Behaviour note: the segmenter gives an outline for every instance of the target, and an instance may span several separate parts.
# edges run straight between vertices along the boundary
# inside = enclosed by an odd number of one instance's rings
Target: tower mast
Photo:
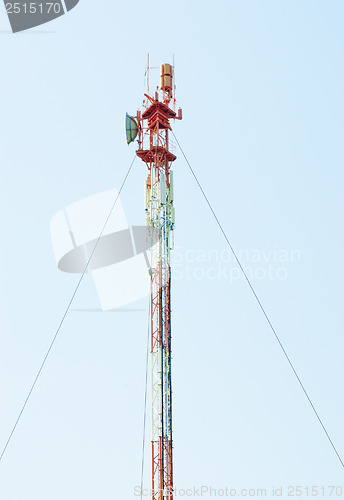
[[[151,346],[152,403],[152,500],[169,500],[173,498],[173,452],[172,429],[172,392],[171,357],[171,275],[170,252],[173,248],[173,233],[175,221],[175,212],[173,204],[173,173],[171,169],[176,157],[170,150],[169,134],[171,130],[170,119],[182,119],[181,109],[177,115],[169,106],[172,99],[174,99],[173,66],[169,64],[162,64],[161,69],[160,85],[152,96],[145,94],[144,112],[138,111],[136,116],[139,147],[135,154],[147,165],[148,175],[145,188],[145,205],[148,233],[151,239],[150,273],[150,324]]]

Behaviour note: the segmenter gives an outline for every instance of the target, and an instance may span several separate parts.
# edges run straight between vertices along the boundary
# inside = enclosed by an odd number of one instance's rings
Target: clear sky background
[[[0,364],[1,395],[0,448],[4,445],[79,277],[58,272],[51,247],[49,224],[53,215],[71,202],[120,185],[134,155],[135,145],[127,146],[124,129],[125,111],[134,114],[143,99],[146,56],[151,53],[151,67],[176,59],[177,102],[183,109],[183,120],[173,128],[228,235],[249,271],[255,288],[340,454],[344,456],[343,221],[343,82],[344,5],[342,1],[294,0],[215,1],[127,2],[82,0],[69,14],[27,33],[11,34],[4,8],[0,8],[1,79],[0,140],[1,267]],[[173,290],[173,341],[175,486],[182,489],[208,485],[217,488],[266,488],[270,499],[272,487],[344,485],[344,472],[286,361],[246,283],[238,278],[234,261],[227,262],[226,244],[179,152],[175,171],[176,243]],[[0,499],[5,500],[109,500],[134,498],[134,488],[140,481],[148,298],[129,306],[127,312],[81,312],[77,310],[100,308],[91,278],[86,277],[0,467]],[[121,199],[130,224],[144,224],[143,186],[146,173],[144,164],[136,160]],[[147,447],[145,486],[150,487],[150,458]],[[158,84],[159,71],[151,70],[151,83]],[[148,408],[147,443],[150,438],[150,413]],[[274,257],[287,254],[287,263]]]

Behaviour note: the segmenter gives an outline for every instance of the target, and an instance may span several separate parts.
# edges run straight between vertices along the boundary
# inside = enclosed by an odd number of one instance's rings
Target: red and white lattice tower
[[[172,384],[171,361],[171,277],[170,252],[173,247],[173,233],[175,221],[175,212],[173,204],[173,173],[171,169],[176,157],[170,150],[169,133],[171,129],[170,120],[181,119],[183,114],[180,109],[177,114],[169,106],[171,102],[175,103],[174,92],[174,66],[165,63],[161,68],[160,85],[152,96],[147,93],[143,102],[144,111],[138,111],[135,119],[127,116],[127,133],[138,134],[138,149],[135,154],[147,165],[148,175],[145,191],[145,204],[148,232],[152,238],[150,261],[150,293],[151,299],[150,312],[152,393],[152,500],[169,500],[173,498],[173,453],[172,430]]]

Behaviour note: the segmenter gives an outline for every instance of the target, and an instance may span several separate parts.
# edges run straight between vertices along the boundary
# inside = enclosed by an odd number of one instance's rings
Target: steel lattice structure
[[[174,91],[174,67],[165,63],[161,68],[160,93],[158,87],[153,97],[145,93],[144,111],[138,111],[135,120],[129,117],[132,121],[129,127],[134,135],[131,140],[138,134],[138,157],[146,163],[148,174],[145,189],[145,204],[148,232],[151,239],[150,271],[150,288],[151,302],[150,306],[152,401],[152,500],[173,499],[173,452],[172,429],[172,386],[171,363],[171,275],[170,252],[173,247],[173,233],[175,221],[175,213],[173,205],[173,173],[170,169],[177,156],[170,152],[169,133],[171,129],[170,119],[182,119],[181,109],[177,114],[169,107]]]

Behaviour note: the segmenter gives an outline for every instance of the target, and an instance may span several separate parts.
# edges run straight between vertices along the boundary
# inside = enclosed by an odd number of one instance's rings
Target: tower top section
[[[148,166],[153,163],[162,165],[169,170],[169,164],[177,158],[170,150],[169,137],[169,133],[172,129],[170,120],[182,120],[182,111],[180,108],[177,113],[170,107],[171,99],[175,105],[174,88],[174,67],[167,63],[160,66],[160,86],[157,86],[152,95],[149,91],[149,74],[147,77],[147,92],[144,96],[143,105],[143,110],[138,110],[136,116],[131,116],[127,115],[126,121],[127,143],[133,142],[138,136],[138,147],[137,154]]]

